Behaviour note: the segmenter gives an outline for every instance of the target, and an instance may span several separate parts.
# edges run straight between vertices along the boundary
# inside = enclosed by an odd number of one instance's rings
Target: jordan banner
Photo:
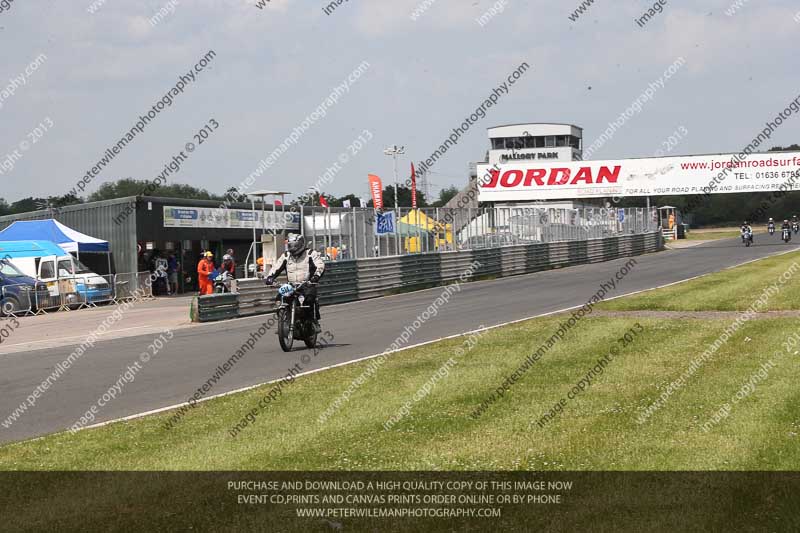
[[[800,152],[775,152],[746,155],[734,154],[589,161],[576,161],[557,163],[522,162],[491,166],[487,164],[478,165],[479,201],[483,202],[665,195],[685,195],[710,193],[729,193],[800,190]]]

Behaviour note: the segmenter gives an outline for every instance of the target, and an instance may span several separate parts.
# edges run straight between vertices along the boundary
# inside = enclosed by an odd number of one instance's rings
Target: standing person
[[[153,267],[157,282],[160,287],[159,292],[163,294],[164,291],[167,295],[171,295],[170,286],[168,282],[168,261],[162,255],[160,251],[155,251],[154,258]]]
[[[215,270],[215,267],[213,259],[213,253],[207,250],[197,266],[198,277],[198,281],[200,288],[200,295],[207,295],[213,293],[213,281],[209,279],[210,274]]]
[[[174,254],[170,254],[168,258],[168,282],[171,288],[172,294],[177,294],[178,290],[178,279],[180,267],[180,264]]]

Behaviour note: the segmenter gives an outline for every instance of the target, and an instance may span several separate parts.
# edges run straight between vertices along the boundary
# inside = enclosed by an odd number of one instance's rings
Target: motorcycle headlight
[[[300,304],[302,305],[304,303],[305,297],[302,295],[301,294],[298,298]]]

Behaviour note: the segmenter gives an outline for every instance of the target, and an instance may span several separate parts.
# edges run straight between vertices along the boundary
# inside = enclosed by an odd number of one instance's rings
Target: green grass
[[[766,287],[778,284],[778,292],[774,296],[770,296],[764,305],[759,307],[758,311],[791,310],[800,309],[800,253],[795,252],[761,260],[658,290],[649,291],[629,297],[612,300],[599,305],[599,309],[622,311],[650,310],[685,311],[743,311],[752,305]],[[786,283],[780,284],[779,279],[784,273],[788,273]]]
[[[202,403],[171,431],[164,428],[168,413],[71,434],[65,433],[0,447],[0,470],[797,470],[800,466],[800,390],[796,385],[800,356],[785,353],[780,343],[798,328],[794,320],[776,318],[748,322],[643,425],[636,418],[732,321],[726,318],[667,320],[590,316],[583,319],[516,384],[476,421],[468,416],[519,364],[555,331],[566,316],[546,317],[492,330],[483,335],[474,349],[458,356],[463,339],[450,340],[392,355],[327,422],[320,424],[317,417],[365,370],[367,363],[359,363],[300,378],[236,438],[227,433],[258,401],[271,386]],[[606,303],[605,309],[739,309],[797,260],[799,254],[788,254],[664,289]],[[561,415],[541,429],[534,424],[638,321],[644,329],[582,396],[568,402]],[[771,358],[778,364],[754,393],[736,405],[729,418],[705,433],[700,426],[740,389],[761,364]],[[452,357],[457,363],[424,400],[414,403],[412,413],[387,432],[382,425]],[[796,283],[789,282],[769,306],[784,309],[797,301]]]

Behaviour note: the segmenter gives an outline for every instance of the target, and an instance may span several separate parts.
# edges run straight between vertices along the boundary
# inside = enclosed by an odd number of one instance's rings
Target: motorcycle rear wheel
[[[292,349],[294,337],[291,325],[291,310],[288,308],[282,308],[277,312],[278,324],[277,332],[279,339],[279,344],[284,352],[288,352]]]

